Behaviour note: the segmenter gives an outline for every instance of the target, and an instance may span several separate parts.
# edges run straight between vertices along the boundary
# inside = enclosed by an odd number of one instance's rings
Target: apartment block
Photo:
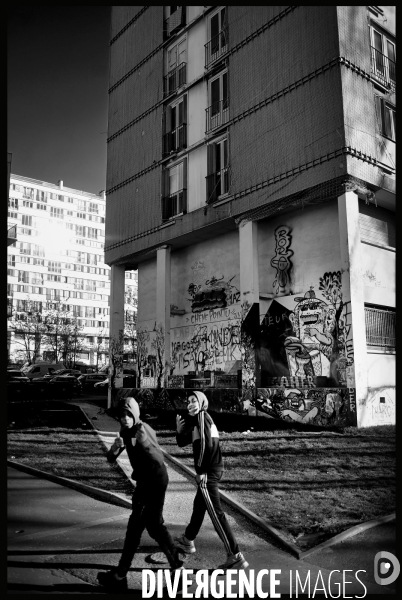
[[[105,191],[98,195],[65,187],[60,180],[57,185],[17,175],[11,174],[8,204],[8,228],[14,228],[16,235],[7,250],[8,341],[9,355],[12,360],[20,360],[24,358],[23,340],[19,340],[12,322],[23,318],[29,307],[46,314],[53,310],[60,309],[77,318],[83,343],[76,359],[88,365],[105,364],[107,360],[105,353],[109,337],[110,299],[110,280],[111,270],[104,260],[105,210]],[[137,303],[137,272],[127,271],[124,275],[124,306],[127,319],[136,319]],[[45,360],[53,360],[53,351],[43,343],[38,358]]]
[[[205,389],[235,388],[243,406],[274,418],[323,426],[388,424],[395,422],[395,233],[396,55],[394,7],[353,6],[151,6],[113,7],[111,31],[105,260],[112,270],[111,334],[115,335],[124,327],[123,276],[125,269],[138,269],[138,327],[148,345],[144,360],[143,387],[161,384],[154,350],[163,336],[164,386]]]

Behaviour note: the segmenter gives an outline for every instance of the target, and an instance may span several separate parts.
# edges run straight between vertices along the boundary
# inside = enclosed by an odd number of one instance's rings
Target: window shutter
[[[164,112],[164,133],[169,133],[171,130],[171,116],[172,108],[171,106],[167,106]]]
[[[214,144],[209,144],[207,147],[207,174],[208,172],[207,181],[207,196],[206,200],[207,204],[214,201],[213,192],[215,186],[214,181],[215,181],[214,170],[215,159],[216,145]]]
[[[181,200],[181,206],[179,207],[179,211],[185,213],[186,215],[187,211],[187,179],[188,160],[186,156],[183,161],[182,173],[183,183],[183,192]]]

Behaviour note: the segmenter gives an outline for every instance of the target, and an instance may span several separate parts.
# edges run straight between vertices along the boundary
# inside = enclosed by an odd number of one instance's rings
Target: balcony
[[[220,196],[228,193],[229,189],[229,167],[225,167],[217,172],[211,174],[206,177],[207,197],[207,204],[213,203],[218,200]]]
[[[162,199],[162,221],[165,222],[169,220],[173,217],[180,214],[187,212],[187,189],[183,189],[163,198]]]
[[[177,152],[187,147],[187,124],[183,124],[170,132],[169,132],[163,136],[163,157],[165,158],[174,152]]]
[[[373,47],[371,47],[371,71],[380,82],[384,85],[393,89],[396,89],[396,63],[383,54]]]
[[[182,63],[177,67],[168,73],[168,75],[164,77],[164,96],[168,96],[170,94],[174,92],[179,88],[187,83],[187,63]]]
[[[7,234],[7,246],[9,246],[15,242],[17,241],[17,225],[15,224],[8,229]]]
[[[164,31],[165,39],[169,37],[185,25],[185,6],[178,6],[176,10],[164,21]]]
[[[205,68],[207,69],[213,63],[224,56],[227,52],[228,48],[228,32],[227,28],[220,30],[218,35],[212,38],[205,46]]]
[[[224,99],[216,102],[206,109],[206,131],[207,133],[227,123],[229,119],[229,99],[228,97]]]

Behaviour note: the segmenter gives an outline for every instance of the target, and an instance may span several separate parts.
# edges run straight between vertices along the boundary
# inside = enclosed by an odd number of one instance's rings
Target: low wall
[[[226,423],[230,414],[236,417],[233,421],[256,419],[271,420],[284,424],[304,426],[316,426],[322,428],[357,426],[355,394],[354,388],[260,388],[256,390],[239,390],[231,388],[210,388],[202,390],[209,400],[209,411],[217,415],[226,415]],[[183,412],[186,408],[186,399],[193,390],[180,388],[176,389],[168,388],[157,389],[151,388],[124,388],[119,389],[113,404],[114,409],[120,398],[131,396],[137,400],[142,410],[152,414],[163,412]]]

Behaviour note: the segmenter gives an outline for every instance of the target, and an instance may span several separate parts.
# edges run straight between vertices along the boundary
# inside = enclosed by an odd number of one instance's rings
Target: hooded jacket
[[[123,409],[127,410],[133,418],[135,424],[130,428],[121,426],[120,435],[124,443],[124,447],[116,454],[110,449],[107,454],[107,458],[109,462],[114,462],[125,448],[133,470],[132,479],[137,481],[137,483],[144,482],[151,484],[154,483],[167,483],[168,479],[167,471],[164,461],[163,454],[157,440],[156,433],[148,424],[141,421],[139,405],[134,398],[124,398],[119,402],[118,409],[118,415],[120,416]],[[140,439],[136,439],[137,432],[141,433]]]
[[[193,444],[194,466],[197,474],[207,474],[214,473],[219,474],[223,472],[223,462],[219,442],[219,433],[211,417],[207,412],[208,406],[208,400],[203,392],[195,391],[191,393],[196,397],[199,404],[200,410],[198,414],[192,417],[186,415],[186,429],[181,433],[176,432],[176,439],[179,447],[183,447],[191,443]]]

